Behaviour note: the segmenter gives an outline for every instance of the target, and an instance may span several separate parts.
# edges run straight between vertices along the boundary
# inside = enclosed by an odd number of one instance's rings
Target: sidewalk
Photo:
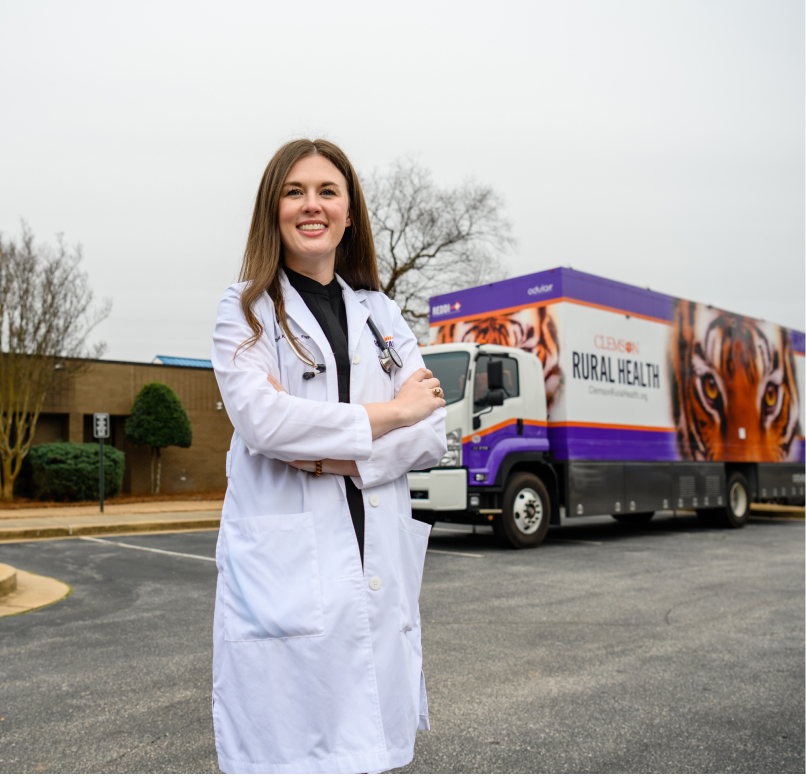
[[[103,514],[97,506],[33,508],[27,509],[0,510],[0,543],[85,535],[146,533],[152,532],[213,529],[219,528],[223,500],[219,500],[169,501],[106,506]]]

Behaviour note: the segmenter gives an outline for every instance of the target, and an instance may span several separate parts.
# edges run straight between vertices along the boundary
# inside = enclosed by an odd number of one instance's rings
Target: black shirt
[[[283,266],[285,272],[291,285],[299,294],[319,324],[332,349],[337,367],[339,402],[350,403],[350,362],[348,346],[348,332],[346,310],[341,286],[335,278],[325,286],[312,279]],[[346,496],[358,544],[360,556],[363,563],[365,513],[362,494],[350,477],[345,477]]]

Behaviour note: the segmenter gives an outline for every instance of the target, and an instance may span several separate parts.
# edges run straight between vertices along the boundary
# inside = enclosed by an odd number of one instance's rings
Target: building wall
[[[193,428],[193,444],[187,449],[172,447],[162,450],[161,493],[206,490],[221,490],[226,487],[225,460],[233,430],[225,410],[216,410],[216,404],[222,401],[213,371],[209,369],[88,360],[70,363],[46,399],[34,439],[35,444],[58,440],[92,442],[92,413],[105,412],[111,414],[111,437],[105,442],[123,451],[127,459],[122,491],[136,495],[150,493],[150,449],[135,447],[125,439],[124,425],[136,396],[146,382],[161,381],[176,391],[187,410]]]

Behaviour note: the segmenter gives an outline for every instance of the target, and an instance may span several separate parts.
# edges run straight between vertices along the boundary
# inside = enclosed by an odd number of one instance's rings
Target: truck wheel
[[[741,528],[745,526],[749,518],[750,510],[750,490],[744,476],[735,471],[728,480],[727,491],[727,506],[714,512],[719,526],[726,528]]]
[[[532,473],[521,472],[514,475],[508,482],[504,491],[503,504],[503,513],[497,516],[493,522],[493,531],[503,546],[514,548],[538,547],[544,539],[548,530],[550,517],[550,502],[547,490],[540,479]]]
[[[639,512],[637,513],[613,514],[612,517],[619,522],[630,524],[643,524],[648,522],[654,517],[654,512]]]

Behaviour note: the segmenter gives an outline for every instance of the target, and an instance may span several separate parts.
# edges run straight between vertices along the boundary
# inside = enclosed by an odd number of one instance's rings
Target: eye
[[[300,195],[303,193],[302,192],[299,188],[293,187],[286,192],[286,196],[295,196]]]
[[[706,397],[712,402],[716,402],[719,397],[719,389],[713,375],[706,375],[701,378],[701,383]]]
[[[321,193],[326,196],[335,196],[335,192],[331,189],[323,189]]]
[[[765,391],[764,398],[765,406],[769,409],[773,408],[777,403],[779,388],[775,383],[769,383]]]

